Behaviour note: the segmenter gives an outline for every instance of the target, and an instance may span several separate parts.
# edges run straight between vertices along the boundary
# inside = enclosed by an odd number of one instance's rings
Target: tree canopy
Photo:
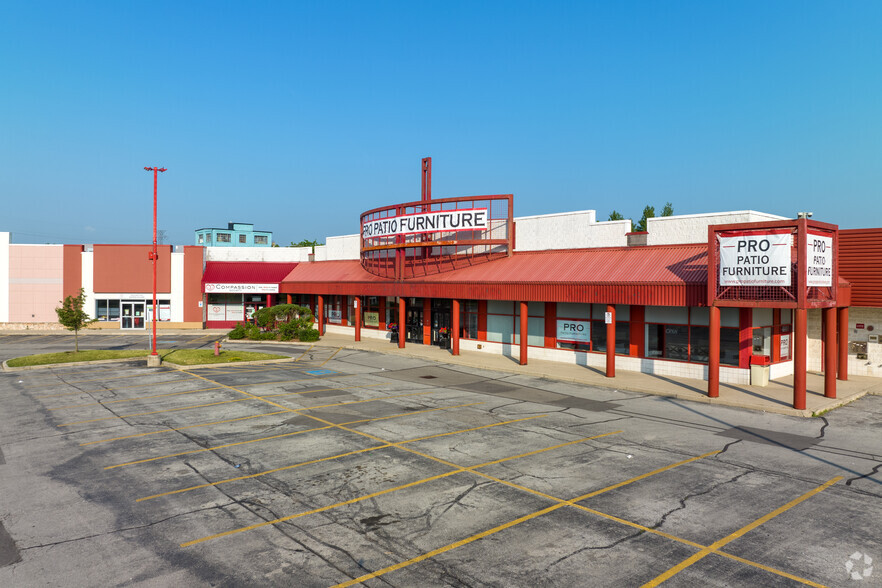
[[[78,331],[95,322],[98,319],[91,319],[88,314],[83,309],[86,297],[84,293],[84,289],[80,288],[78,296],[67,295],[64,300],[60,302],[62,306],[55,309],[60,323],[67,329],[75,332],[75,351],[78,352]]]

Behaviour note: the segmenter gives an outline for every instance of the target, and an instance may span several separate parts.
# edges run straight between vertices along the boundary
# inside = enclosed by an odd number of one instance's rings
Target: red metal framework
[[[784,308],[824,308],[836,306],[838,290],[838,226],[806,219],[789,220],[712,226],[708,228],[708,304],[718,306],[762,307]],[[790,284],[783,286],[728,286],[720,284],[720,237],[756,236],[782,232],[790,234]],[[807,286],[807,276],[812,236],[820,236],[832,239],[832,286],[827,287]]]
[[[513,196],[509,194],[461,197],[419,201],[382,207],[361,214],[361,265],[368,272],[378,276],[399,280],[429,276],[512,255],[513,246]],[[379,236],[365,236],[364,225],[375,221],[388,220],[425,213],[471,210],[487,210],[487,228],[474,230],[426,230],[414,233]],[[431,166],[427,170],[431,174]]]

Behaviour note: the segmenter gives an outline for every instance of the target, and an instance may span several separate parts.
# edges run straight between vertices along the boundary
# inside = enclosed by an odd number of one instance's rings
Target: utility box
[[[750,385],[757,386],[767,386],[770,378],[770,357],[766,355],[752,355],[750,358]]]

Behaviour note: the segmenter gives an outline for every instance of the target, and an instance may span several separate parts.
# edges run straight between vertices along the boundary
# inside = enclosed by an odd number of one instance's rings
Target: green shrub
[[[255,324],[250,324],[244,327],[245,332],[245,336],[249,339],[255,340],[259,340],[261,335],[260,328]]]
[[[244,339],[246,335],[246,331],[245,327],[241,323],[237,323],[235,327],[227,334],[228,338],[237,340],[240,339]]]
[[[272,331],[263,331],[265,332],[260,332],[257,338],[259,340],[276,340],[278,336],[276,332]]]
[[[312,328],[303,328],[298,331],[298,337],[300,341],[305,342],[313,342],[319,340],[319,330]]]

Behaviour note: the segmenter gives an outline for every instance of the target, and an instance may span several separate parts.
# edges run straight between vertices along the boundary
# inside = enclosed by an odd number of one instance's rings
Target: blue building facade
[[[272,232],[254,230],[254,225],[249,223],[241,223],[229,222],[227,229],[217,228],[203,228],[195,230],[195,244],[204,246],[233,247],[270,247],[272,243]]]

